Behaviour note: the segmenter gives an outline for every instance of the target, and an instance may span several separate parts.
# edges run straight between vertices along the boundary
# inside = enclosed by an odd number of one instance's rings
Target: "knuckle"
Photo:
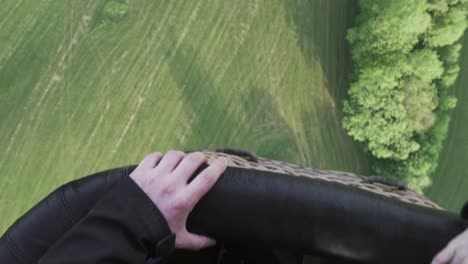
[[[195,154],[197,153],[192,153],[190,154],[189,154],[185,157],[188,159],[192,162],[195,163],[199,161],[200,159],[199,155]]]
[[[213,163],[213,167],[214,167],[218,170],[216,171],[220,171],[223,167],[223,166],[220,161],[217,161]]]
[[[150,160],[156,157],[158,157],[160,153],[158,152],[152,152],[154,153],[150,153],[144,157],[144,160]]]
[[[204,172],[206,173],[202,173],[200,176],[204,183],[211,186],[212,185],[215,183],[215,177],[212,176],[214,175],[209,172]]]
[[[175,155],[176,154],[176,150],[170,149],[172,150],[170,150],[165,154],[168,155]]]
[[[175,192],[175,188],[174,185],[170,184],[168,184],[163,187],[161,191],[163,192],[161,193],[167,196],[171,195]]]
[[[189,154],[186,157],[190,159],[191,162],[197,163],[203,160],[205,155],[200,152],[194,152]]]
[[[168,151],[167,154],[168,155],[175,157],[183,157],[185,155],[184,152],[172,149]]]
[[[177,198],[177,199],[174,203],[174,207],[177,209],[181,209],[183,210],[189,208],[190,206],[191,199],[189,197],[185,196],[181,196]]]
[[[155,157],[163,156],[164,155],[160,152],[154,152],[149,155],[151,155]]]
[[[226,166],[224,165],[222,160],[217,160],[216,162],[212,163],[212,164],[215,169],[217,173],[220,173],[224,171]]]

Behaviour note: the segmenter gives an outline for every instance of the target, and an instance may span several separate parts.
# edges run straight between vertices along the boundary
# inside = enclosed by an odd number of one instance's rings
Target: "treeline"
[[[372,165],[375,173],[406,180],[413,189],[420,191],[431,185],[430,176],[436,168],[443,142],[447,134],[451,111],[456,105],[457,101],[450,88],[454,83],[460,70],[458,63],[461,47],[460,40],[467,26],[468,0],[359,0],[359,13],[355,26],[348,30],[347,38],[350,43],[353,64],[352,83],[348,92],[350,97],[344,104],[345,117],[343,123],[349,134],[357,140],[362,142],[374,158]]]

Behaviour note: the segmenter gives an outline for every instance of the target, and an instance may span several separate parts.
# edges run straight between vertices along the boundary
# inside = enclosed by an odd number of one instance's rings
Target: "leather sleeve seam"
[[[23,263],[33,263],[33,260],[24,255],[18,247],[17,248],[15,244],[11,239],[9,233],[5,234],[5,241],[8,248],[15,257]]]
[[[69,207],[63,194],[63,188],[59,188],[58,192],[59,198],[60,196],[61,203],[65,212],[69,219],[73,227],[77,222],[73,217],[69,209]]]

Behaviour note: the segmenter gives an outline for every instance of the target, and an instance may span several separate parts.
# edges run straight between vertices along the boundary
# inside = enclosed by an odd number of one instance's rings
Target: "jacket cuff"
[[[170,228],[165,218],[159,209],[141,188],[129,177],[124,177],[122,181],[114,191],[128,203],[128,208],[131,208],[132,214],[138,218],[138,224],[142,225],[142,233],[141,235],[147,243],[148,254],[152,257],[159,257],[164,258],[170,255],[175,250],[175,234],[171,232]]]

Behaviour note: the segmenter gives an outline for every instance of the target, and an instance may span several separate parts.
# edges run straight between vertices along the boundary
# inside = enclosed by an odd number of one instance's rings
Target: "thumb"
[[[209,237],[196,234],[186,231],[181,234],[179,234],[180,240],[179,238],[179,242],[176,236],[176,247],[186,249],[194,250],[198,250],[212,246],[216,245],[216,241],[212,238]]]
[[[448,264],[452,259],[455,253],[455,249],[456,249],[455,243],[452,242],[439,253],[436,255],[431,263],[432,264]]]

